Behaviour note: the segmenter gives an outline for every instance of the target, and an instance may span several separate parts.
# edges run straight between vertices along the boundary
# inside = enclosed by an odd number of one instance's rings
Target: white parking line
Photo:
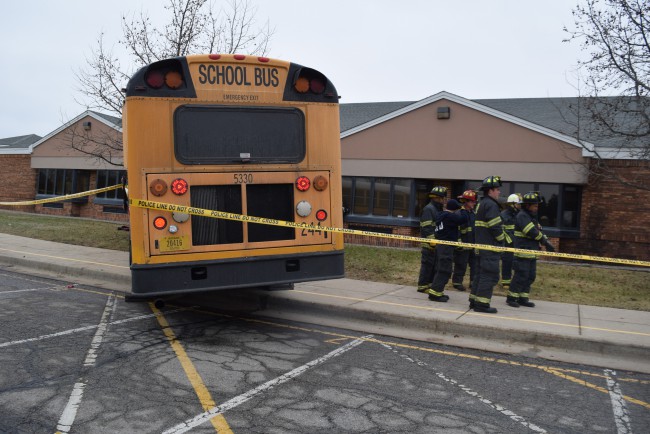
[[[163,432],[163,434],[184,433],[202,424],[207,422],[216,415],[223,413],[240,405],[257,395],[276,386],[286,382],[300,375],[309,369],[318,365],[334,357],[338,356],[359,345],[373,336],[368,335],[348,343],[321,357],[299,367],[281,376],[262,384],[247,392],[231,399],[222,404],[181,423]]]
[[[106,304],[95,334],[91,342],[91,346],[88,351],[82,369],[82,375],[74,386],[72,392],[59,420],[57,426],[58,432],[65,433],[69,432],[73,424],[82,399],[86,381],[83,375],[87,369],[95,365],[98,349],[108,328],[109,317],[115,308],[115,297],[112,293],[107,299]]]
[[[522,417],[500,405],[490,401],[468,387],[463,385],[441,373],[434,371],[434,374],[446,382],[451,384],[459,388],[471,396],[476,398],[481,402],[491,408],[507,416],[514,421],[519,423],[532,431],[539,433],[547,433],[547,431],[542,428],[527,421]],[[401,353],[387,344],[380,344],[410,362],[420,366],[429,368],[428,364]]]
[[[36,288],[24,289],[16,290],[4,291],[0,291],[0,295],[13,293],[30,292],[34,291],[51,290],[57,288],[54,286],[50,286],[48,287]]]
[[[616,375],[616,371],[605,368],[604,372],[612,406],[614,415],[614,418],[618,434],[632,434],[631,423],[629,417],[629,413],[622,393],[619,384],[615,379]]]
[[[51,334],[44,335],[36,337],[13,341],[0,343],[0,348],[18,345],[30,342],[38,341],[72,334],[98,328],[98,325],[90,325],[92,326],[87,326],[63,331]],[[108,325],[116,325],[139,320],[155,317],[155,314],[147,314],[115,321],[109,322]],[[177,309],[165,312],[165,315],[169,315],[190,309],[188,307],[183,309]]]

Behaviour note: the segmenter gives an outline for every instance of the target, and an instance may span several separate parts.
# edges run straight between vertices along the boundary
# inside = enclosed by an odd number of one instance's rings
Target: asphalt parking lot
[[[244,312],[220,312],[200,306],[176,306],[171,303],[160,309],[149,303],[124,303],[122,294],[98,288],[0,270],[0,325],[3,331],[0,343],[0,433],[65,432],[87,433],[180,432],[453,432],[644,432],[650,424],[650,375],[551,362],[457,348],[257,316]]]

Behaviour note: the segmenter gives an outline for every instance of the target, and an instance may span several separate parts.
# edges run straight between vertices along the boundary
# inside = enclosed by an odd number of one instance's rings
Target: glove
[[[544,237],[543,239],[543,243],[546,248],[547,251],[551,252],[555,252],[556,250],[554,246],[552,245],[548,239],[549,238]]]

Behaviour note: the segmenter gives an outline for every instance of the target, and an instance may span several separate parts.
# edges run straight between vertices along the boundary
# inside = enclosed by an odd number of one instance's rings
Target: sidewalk
[[[498,315],[482,314],[467,310],[467,292],[448,291],[449,303],[433,303],[413,287],[345,279],[296,284],[293,291],[268,291],[254,290],[196,294],[173,301],[209,307],[242,311],[249,315],[287,319],[397,337],[505,353],[650,373],[650,312],[635,311],[551,302],[536,301],[536,308],[510,308],[503,297],[494,297],[492,305],[498,308]],[[73,283],[82,283],[124,292],[130,291],[130,271],[128,265],[128,253],[51,242],[0,234],[0,268],[58,278]]]

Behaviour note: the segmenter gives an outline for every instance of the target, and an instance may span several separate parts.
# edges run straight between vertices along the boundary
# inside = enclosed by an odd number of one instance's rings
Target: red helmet
[[[458,199],[462,201],[462,202],[467,201],[477,201],[477,196],[475,191],[473,190],[465,190],[461,196],[458,196]]]

